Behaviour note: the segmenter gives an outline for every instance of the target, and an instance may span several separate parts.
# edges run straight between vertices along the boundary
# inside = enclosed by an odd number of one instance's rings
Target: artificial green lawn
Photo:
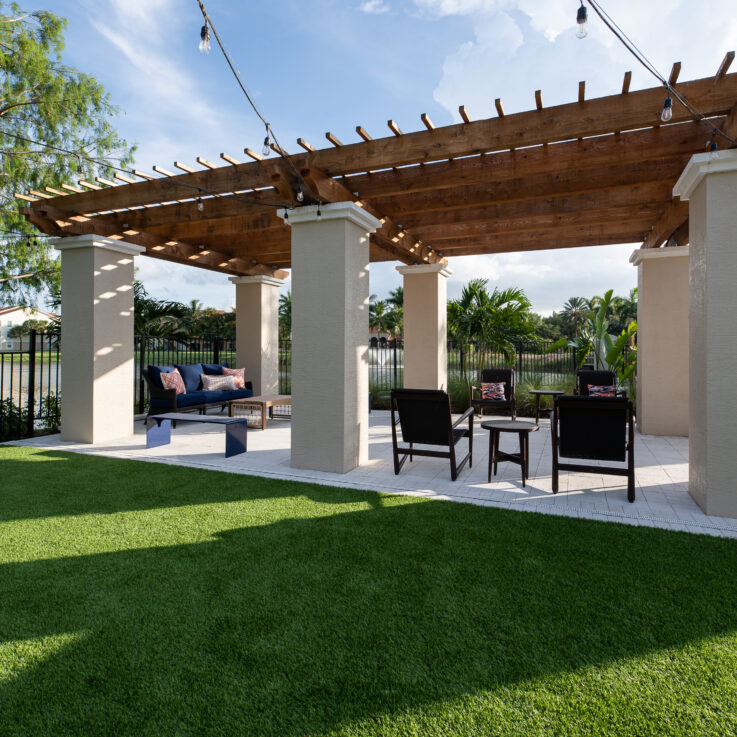
[[[180,468],[23,448],[0,447],[0,736],[9,737],[242,735],[292,737],[327,735],[458,735],[727,735],[737,731],[737,542],[695,535]]]

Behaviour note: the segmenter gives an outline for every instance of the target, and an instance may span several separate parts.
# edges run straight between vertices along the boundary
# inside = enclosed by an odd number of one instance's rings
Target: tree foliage
[[[0,3],[0,140],[2,160],[1,176],[0,304],[33,304],[44,287],[52,287],[59,279],[58,263],[46,238],[40,236],[18,211],[14,193],[59,186],[63,183],[112,176],[111,165],[126,165],[132,162],[133,150],[116,132],[109,120],[118,113],[103,88],[92,76],[62,64],[63,36],[66,20],[46,11],[23,12],[17,4]],[[69,150],[71,155],[57,149]]]

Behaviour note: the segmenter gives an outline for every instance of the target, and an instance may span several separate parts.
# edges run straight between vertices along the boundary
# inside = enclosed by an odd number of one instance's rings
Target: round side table
[[[563,395],[565,392],[558,390],[530,390],[530,394],[536,396],[536,404],[535,421],[539,426],[540,408],[540,402],[542,396],[554,396]],[[542,410],[550,412],[552,410]]]
[[[489,441],[488,482],[491,483],[492,471],[496,474],[499,461],[507,461],[515,463],[521,466],[522,476],[522,486],[524,487],[529,474],[529,434],[538,430],[539,426],[533,423],[515,420],[499,420],[497,421],[489,421],[480,423],[482,428],[490,431]],[[499,438],[501,433],[517,433],[519,437],[519,453],[509,453],[499,451]]]

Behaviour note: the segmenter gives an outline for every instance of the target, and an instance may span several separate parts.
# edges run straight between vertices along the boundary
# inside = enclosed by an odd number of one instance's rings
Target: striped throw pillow
[[[161,373],[160,376],[162,384],[165,389],[175,389],[177,395],[186,393],[186,389],[181,375],[176,368],[172,371],[167,373]]]
[[[232,391],[236,388],[233,376],[219,375],[212,375],[202,374],[201,377],[204,391]]]
[[[245,369],[241,368],[231,369],[226,367],[222,367],[223,375],[228,376],[232,376],[234,379],[236,389],[240,389],[245,388]]]

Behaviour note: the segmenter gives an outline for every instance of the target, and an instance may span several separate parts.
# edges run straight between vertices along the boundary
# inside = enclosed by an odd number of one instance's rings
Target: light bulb
[[[587,35],[587,30],[586,26],[587,22],[587,10],[582,1],[582,3],[578,10],[577,15],[577,19],[578,29],[576,35],[579,39],[584,39]]]
[[[321,212],[321,201],[319,201],[317,211],[316,213],[317,217],[321,217],[322,213]]]
[[[672,106],[672,100],[670,96],[668,96],[664,103],[663,109],[661,113],[661,122],[669,122],[672,118],[673,113]]]
[[[197,210],[201,212],[204,210],[204,205],[203,201],[201,197],[198,197],[197,202]]]
[[[710,147],[710,156],[712,160],[714,160],[718,159],[718,146],[716,142],[717,141],[712,140],[709,149]]]
[[[298,186],[296,192],[296,198],[298,202],[303,202],[304,198],[304,195],[301,186]]]
[[[264,156],[269,156],[271,152],[271,149],[270,144],[271,144],[269,135],[267,134],[266,138],[265,136],[262,152]]]
[[[208,55],[211,49],[210,36],[210,32],[209,27],[207,23],[201,27],[201,39],[199,45],[199,51],[203,54]]]

